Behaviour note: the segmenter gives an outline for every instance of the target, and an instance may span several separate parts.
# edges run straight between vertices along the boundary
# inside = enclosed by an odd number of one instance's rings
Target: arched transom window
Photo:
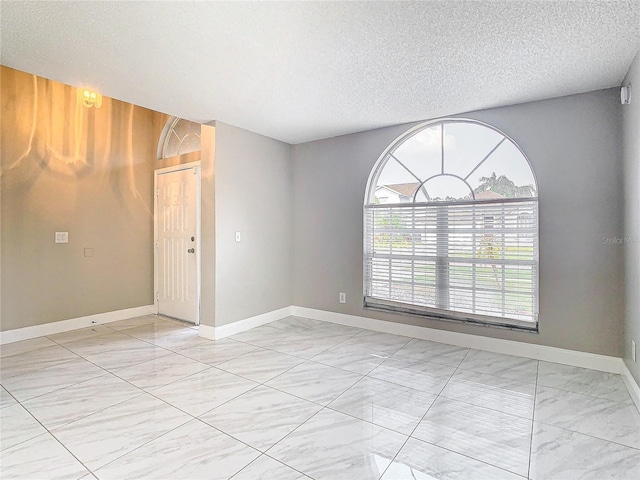
[[[158,158],[162,159],[193,152],[201,150],[201,124],[175,117],[170,117],[164,127],[158,146]]]
[[[371,173],[365,200],[364,277],[365,306],[432,317],[529,329],[538,329],[538,196],[535,176],[525,155],[511,139],[493,127],[476,121],[461,119],[445,119],[420,125],[405,133],[384,152]]]

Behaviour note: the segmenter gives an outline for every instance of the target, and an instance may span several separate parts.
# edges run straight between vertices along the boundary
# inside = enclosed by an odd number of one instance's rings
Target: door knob
[[[190,253],[195,253],[195,249],[193,248],[191,248],[187,250],[189,254]]]

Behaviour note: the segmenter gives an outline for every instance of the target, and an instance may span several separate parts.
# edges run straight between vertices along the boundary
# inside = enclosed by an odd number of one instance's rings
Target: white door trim
[[[195,168],[197,177],[196,184],[196,240],[197,286],[197,300],[198,308],[196,320],[196,325],[200,325],[201,295],[201,161],[194,161],[154,170],[154,215],[153,219],[154,225],[154,239],[153,243],[154,259],[154,289],[153,293],[154,307],[154,313],[158,314],[158,294],[159,290],[158,271],[158,176],[164,174]]]

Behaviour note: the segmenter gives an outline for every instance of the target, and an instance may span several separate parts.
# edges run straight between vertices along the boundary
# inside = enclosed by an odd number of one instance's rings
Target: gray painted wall
[[[623,248],[619,245],[603,245],[603,237],[621,236],[623,222],[621,120],[618,90],[614,89],[470,113],[463,116],[492,124],[513,138],[529,157],[537,176],[540,196],[540,333],[535,334],[376,312],[362,308],[362,209],[367,179],[372,168],[383,150],[411,125],[397,126],[292,146],[294,165],[294,196],[293,221],[294,243],[293,278],[293,304],[301,306],[397,322],[617,356],[622,355],[623,277]],[[347,292],[347,304],[338,304],[338,292]]]
[[[632,84],[632,103],[622,107],[624,146],[625,214],[625,223],[624,236],[629,240],[625,245],[625,274],[626,278],[624,355],[625,361],[636,381],[640,384],[640,359],[633,363],[631,352],[631,339],[636,342],[637,355],[640,355],[640,51],[636,56],[624,81],[625,85]]]
[[[215,325],[219,326],[291,305],[291,221],[292,189],[290,145],[216,121],[215,162],[216,249],[215,282]],[[239,244],[235,242],[235,231],[240,231],[243,239]],[[211,267],[203,264],[203,271]]]

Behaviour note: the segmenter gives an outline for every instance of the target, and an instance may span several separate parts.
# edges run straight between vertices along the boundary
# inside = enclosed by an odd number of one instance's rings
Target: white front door
[[[156,297],[158,313],[197,324],[199,323],[199,287],[198,283],[199,245],[198,237],[199,233],[199,194],[200,177],[198,166],[182,167],[178,166],[176,170],[161,170],[156,173],[156,213],[155,218],[156,240]]]

